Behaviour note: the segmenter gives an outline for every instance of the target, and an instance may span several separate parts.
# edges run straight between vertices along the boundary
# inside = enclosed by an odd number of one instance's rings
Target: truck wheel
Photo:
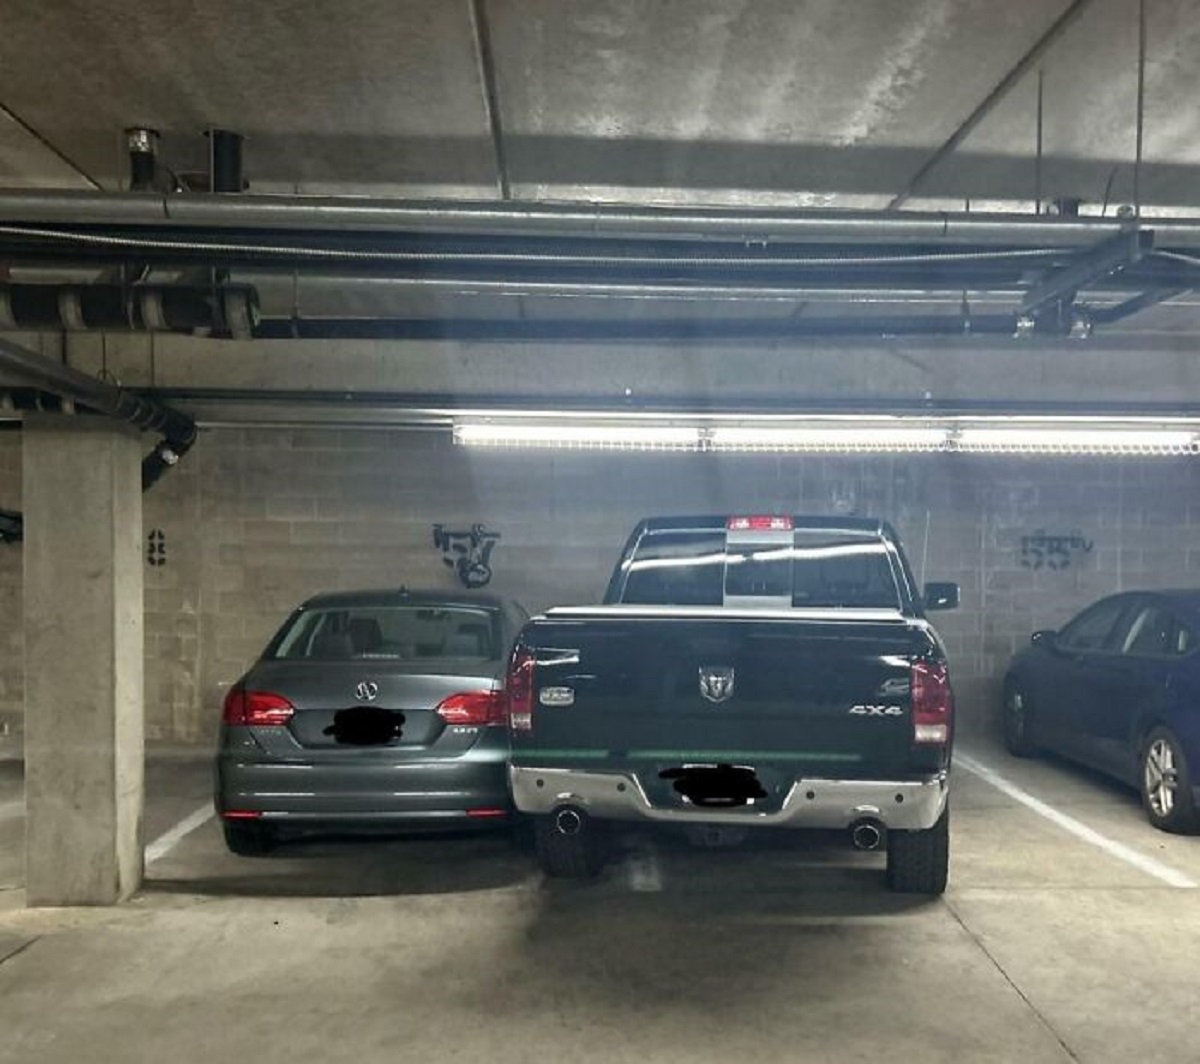
[[[1026,758],[1035,754],[1038,750],[1031,738],[1031,729],[1032,719],[1030,702],[1024,691],[1015,682],[1005,686],[1003,705],[1003,719],[1005,744],[1010,754],[1016,757]]]
[[[1196,828],[1197,820],[1189,770],[1179,743],[1171,731],[1164,727],[1157,727],[1148,734],[1143,742],[1139,766],[1139,774],[1143,804],[1152,825],[1162,830],[1174,833],[1188,833]]]
[[[907,831],[889,830],[887,834],[887,886],[892,892],[915,894],[938,895],[943,893],[947,884],[949,849],[949,810],[948,806],[935,825],[927,830]]]
[[[277,839],[273,831],[268,827],[257,824],[240,824],[224,823],[222,827],[227,848],[233,853],[240,856],[262,856],[272,851],[275,847]]]
[[[605,862],[605,849],[602,843],[600,828],[584,814],[575,813],[579,823],[574,831],[563,831],[564,824],[560,820],[565,811],[534,818],[534,836],[536,853],[539,865],[548,876],[562,878],[590,878],[599,874]]]

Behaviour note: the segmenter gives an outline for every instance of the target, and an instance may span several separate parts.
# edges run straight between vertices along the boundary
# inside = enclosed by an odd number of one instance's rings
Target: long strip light
[[[950,431],[943,427],[909,426],[850,426],[790,427],[721,426],[711,429],[706,438],[708,449],[719,451],[867,451],[933,451],[946,449]]]
[[[1115,428],[1107,429],[1070,427],[1058,428],[1013,427],[990,428],[964,427],[954,440],[954,449],[962,452],[1045,454],[1080,454],[1181,455],[1197,453],[1198,435],[1196,431]]]
[[[934,452],[970,454],[1167,456],[1200,455],[1200,419],[1099,419],[1075,417],[947,417],[941,418],[850,416],[795,418],[737,416],[736,420],[718,415],[638,416],[596,414],[590,417],[551,419],[539,414],[525,419],[510,413],[503,419],[461,420],[454,425],[454,442],[467,446],[501,448],[555,448],[641,451],[843,453]]]
[[[698,427],[648,424],[595,424],[570,422],[553,424],[511,422],[502,424],[456,424],[453,431],[455,443],[470,446],[511,448],[540,447],[578,449],[624,450],[701,450],[702,434]]]

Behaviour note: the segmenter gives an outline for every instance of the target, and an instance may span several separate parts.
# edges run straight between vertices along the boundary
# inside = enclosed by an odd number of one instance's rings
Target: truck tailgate
[[[537,655],[531,732],[513,737],[516,764],[621,764],[645,778],[684,764],[743,764],[769,774],[774,769],[790,777],[831,774],[848,779],[912,774],[915,768],[909,705],[911,660],[933,650],[933,639],[923,624],[881,611],[757,616],[750,612],[733,616],[726,610],[660,617],[612,608],[540,621],[526,630],[525,641]]]

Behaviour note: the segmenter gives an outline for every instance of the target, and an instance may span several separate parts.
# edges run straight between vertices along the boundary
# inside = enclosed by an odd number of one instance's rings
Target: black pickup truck
[[[513,651],[507,681],[512,752],[510,778],[516,807],[533,818],[540,864],[552,876],[593,876],[604,866],[606,827],[613,821],[657,822],[720,835],[766,826],[846,830],[859,849],[887,848],[887,886],[898,892],[940,894],[945,888],[948,863],[948,781],[953,733],[953,699],[943,645],[924,612],[958,605],[957,585],[932,583],[919,592],[897,536],[885,522],[855,518],[748,516],[643,520],[629,539],[601,606],[553,609],[526,624]]]

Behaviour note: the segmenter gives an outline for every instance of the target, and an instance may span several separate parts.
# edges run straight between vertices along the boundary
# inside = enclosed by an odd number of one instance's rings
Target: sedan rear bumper
[[[253,814],[257,820],[300,825],[443,826],[502,818],[497,811],[512,811],[503,755],[420,761],[324,764],[313,762],[248,759],[240,751],[237,755],[223,754],[217,758],[216,807],[219,815]]]
[[[936,824],[948,802],[948,778],[945,772],[917,780],[893,781],[877,780],[804,779],[793,782],[780,808],[771,811],[757,810],[751,805],[734,808],[689,805],[664,806],[651,803],[635,774],[618,772],[586,772],[573,769],[511,766],[509,772],[515,806],[524,814],[548,814],[566,806],[579,808],[600,819],[654,821],[678,824],[697,823],[790,828],[843,829],[862,819],[877,820],[894,830],[924,830]]]

